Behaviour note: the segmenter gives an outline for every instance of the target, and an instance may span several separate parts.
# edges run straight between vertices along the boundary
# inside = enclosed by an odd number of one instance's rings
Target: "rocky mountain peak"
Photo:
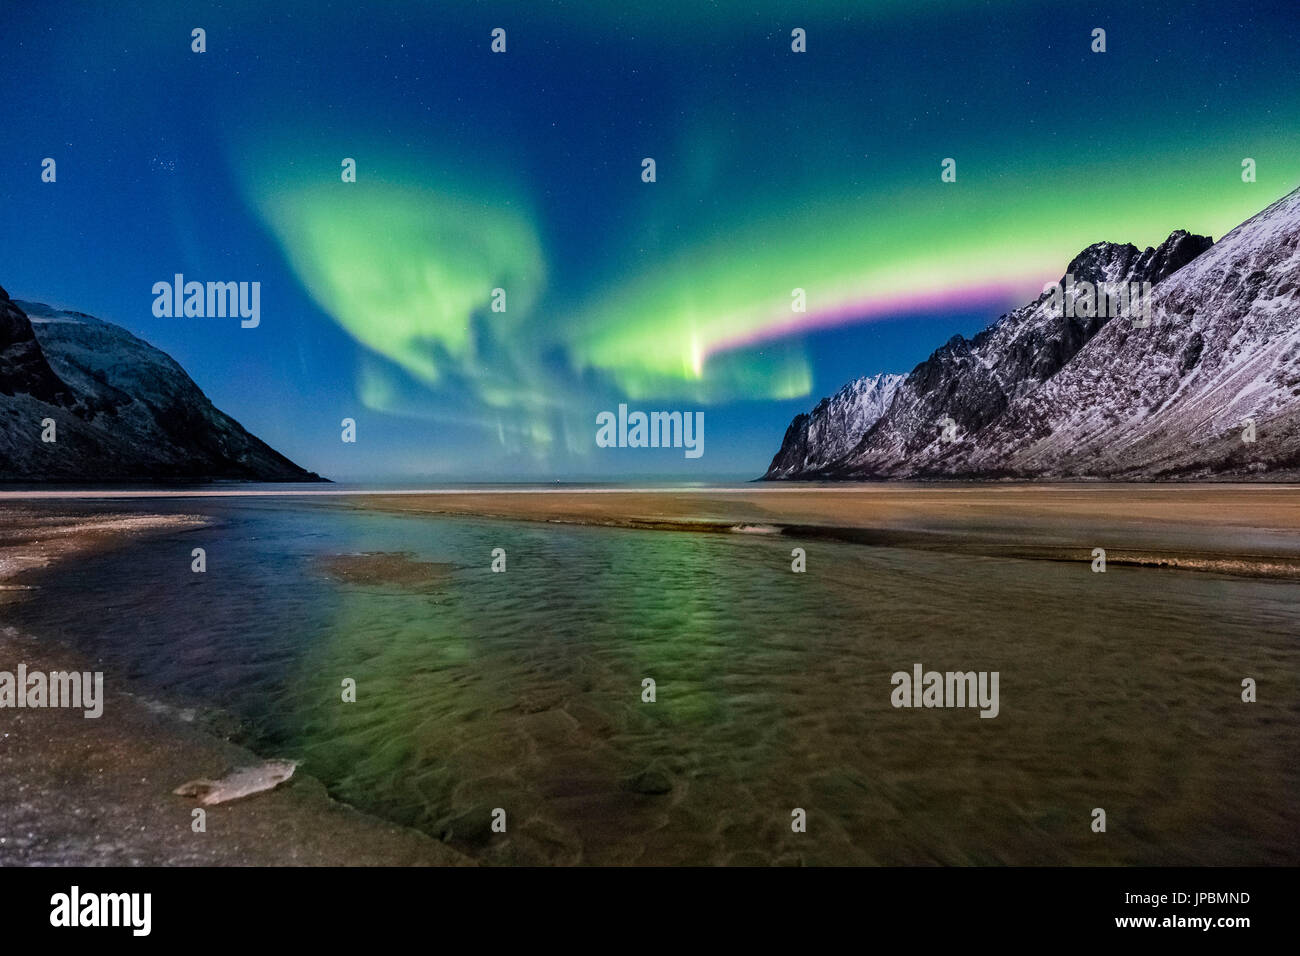
[[[1208,237],[1177,229],[1154,248],[1105,241],[1088,246],[1069,262],[1061,283],[1150,283],[1153,289],[1145,322],[1100,315],[1063,314],[1048,293],[1000,318],[971,340],[955,336],[915,368],[896,389],[891,404],[849,452],[827,461],[826,450],[808,442],[808,426],[797,417],[766,478],[1091,478],[1300,477],[1300,327],[1293,318],[1300,301],[1300,193],[1298,189],[1236,228],[1216,244]],[[952,440],[941,439],[940,422],[956,424]],[[801,469],[795,459],[813,463]]]
[[[769,474],[784,475],[801,473],[824,467],[839,456],[849,451],[888,408],[905,376],[894,374],[877,374],[856,379],[844,386],[832,396],[822,399],[811,413],[797,416],[788,428],[781,449],[771,463]]]
[[[0,287],[0,395],[13,396],[19,394],[26,394],[52,405],[61,407],[71,404],[72,395],[50,366],[34,332],[29,318],[9,297],[7,293]]]
[[[191,480],[308,481],[320,480],[266,445],[217,408],[172,358],[120,327],[86,315],[13,299],[0,289],[0,480],[77,482]],[[56,440],[44,442],[42,421],[54,420]]]

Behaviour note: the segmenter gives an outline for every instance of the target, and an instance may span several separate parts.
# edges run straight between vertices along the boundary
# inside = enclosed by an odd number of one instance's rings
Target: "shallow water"
[[[6,620],[40,637],[60,638],[101,658],[110,694],[122,688],[203,711],[209,724],[268,756],[296,758],[340,800],[430,833],[490,863],[1130,863],[1300,863],[1297,743],[1300,726],[1300,589],[1294,583],[1145,568],[1092,573],[1087,563],[1017,560],[749,535],[683,533],[381,514],[330,502],[244,500],[113,502],[112,511],[199,511],[218,523],[56,566],[31,601],[0,609]],[[919,662],[927,669],[1000,672],[1000,716],[982,720],[975,709],[893,709],[890,676]],[[808,572],[791,573],[791,547],[807,547]],[[1258,680],[1259,703],[1240,701],[1242,677]],[[191,548],[207,549],[207,573],[190,572]],[[507,549],[507,572],[491,573],[492,549]],[[491,811],[506,809],[507,833],[490,832]],[[343,678],[357,681],[357,703],[340,701]],[[793,809],[807,811],[807,833],[791,832]],[[1106,809],[1107,832],[1091,832],[1094,807]],[[643,679],[656,681],[657,701],[642,702]]]

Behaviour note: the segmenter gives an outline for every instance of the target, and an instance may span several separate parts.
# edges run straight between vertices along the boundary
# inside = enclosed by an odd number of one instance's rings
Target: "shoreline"
[[[998,558],[1091,563],[1094,548],[1104,548],[1109,566],[1158,568],[1300,581],[1300,488],[1293,486],[1075,486],[917,487],[912,485],[847,489],[683,489],[664,491],[610,489],[575,491],[460,491],[351,494],[345,505],[397,514],[425,514],[630,529],[723,534],[750,534]]]
[[[200,728],[174,709],[138,695],[107,674],[103,716],[87,720],[79,708],[0,709],[0,777],[11,783],[0,806],[0,865],[143,865],[266,866],[475,865],[475,861],[423,833],[382,820],[332,799],[321,782],[301,773],[274,790],[206,808],[206,833],[190,828],[197,801],[172,794],[177,785],[199,777],[221,778],[229,769],[261,763],[263,757]],[[120,545],[149,533],[184,531],[207,523],[200,515],[62,516],[0,510],[0,604],[39,595],[39,584],[22,581],[28,571],[53,572],[82,555]],[[95,671],[98,663],[68,648],[47,643],[0,624],[0,670],[12,670],[22,661],[30,671]]]
[[[461,755],[452,809],[476,813],[483,793],[505,788],[534,827],[530,852],[557,854],[544,862],[668,862],[680,860],[758,863],[765,859],[739,836],[700,822],[715,800],[772,801],[785,780],[807,775],[814,794],[843,803],[857,843],[809,855],[808,862],[855,859],[896,864],[921,861],[1024,863],[1040,852],[1065,853],[1049,842],[1034,850],[1032,843],[1058,831],[1059,803],[1080,798],[1078,767],[1089,766],[1089,748],[1059,751],[1053,729],[1061,715],[1045,699],[1039,666],[1026,663],[1041,652],[1053,660],[1068,661],[1092,628],[1059,608],[1060,637],[1052,641],[999,643],[999,667],[1010,677],[1019,674],[1036,712],[1049,714],[1045,732],[1009,722],[1010,739],[1027,754],[1056,763],[1061,796],[1051,789],[1030,790],[1041,810],[1020,814],[1031,836],[1010,839],[997,825],[988,830],[991,847],[1003,840],[1006,850],[993,855],[939,827],[933,847],[887,840],[867,853],[876,835],[851,801],[870,800],[873,813],[904,814],[908,797],[928,791],[936,801],[949,791],[941,782],[930,792],[907,778],[917,767],[881,755],[904,740],[935,742],[932,728],[917,721],[900,722],[862,754],[852,742],[875,723],[872,706],[856,717],[824,717],[843,712],[842,699],[819,703],[816,688],[841,685],[821,678],[836,672],[839,652],[867,665],[913,646],[908,634],[925,633],[928,613],[891,598],[948,571],[942,559],[890,554],[861,560],[843,551],[818,553],[805,544],[818,567],[886,568],[876,587],[884,600],[865,600],[850,619],[887,638],[883,649],[863,650],[843,616],[806,660],[810,668],[789,669],[786,640],[775,631],[766,638],[766,656],[745,657],[744,674],[762,693],[750,694],[709,669],[709,650],[691,641],[676,647],[678,674],[704,663],[700,672],[714,680],[709,691],[745,713],[770,714],[772,702],[782,702],[804,731],[820,733],[827,765],[749,738],[752,718],[722,723],[713,756],[748,746],[772,774],[764,793],[755,794],[698,770],[696,744],[679,736],[674,748],[637,750],[658,735],[642,725],[622,724],[601,674],[618,683],[620,648],[599,643],[578,645],[573,659],[600,665],[550,664],[550,649],[537,649],[516,617],[503,617],[512,638],[485,658],[503,682],[483,692],[465,688],[477,665],[461,665],[419,686],[440,691],[412,699],[442,701],[431,713],[412,703],[411,720],[453,720],[443,747]],[[0,864],[243,865],[397,865],[488,864],[512,861],[483,850],[476,837],[452,838],[442,829],[410,830],[331,799],[320,780],[298,775],[279,789],[208,809],[207,834],[190,832],[191,800],[171,795],[176,786],[198,777],[217,778],[262,759],[225,740],[221,726],[132,693],[108,674],[105,717],[86,721],[78,711],[0,711],[0,774],[22,789],[0,804]],[[1063,497],[975,490],[960,497],[901,488],[890,494],[779,500],[718,497],[705,490],[660,494],[440,496],[436,498],[369,496],[345,503],[288,504],[306,522],[375,513],[480,518],[492,511],[502,521],[556,523],[751,534],[770,539],[745,559],[760,562],[773,555],[771,536],[797,532],[811,541],[852,531],[873,547],[936,547],[951,551],[964,546],[1006,557],[1007,542],[1019,548],[1097,534],[1098,523],[1108,526],[1112,553],[1120,553],[1119,542],[1169,540],[1171,533],[1214,549],[1219,561],[1265,532],[1275,536],[1267,552],[1278,555],[1300,543],[1300,513],[1285,498],[1265,497],[1252,506],[1229,493],[1190,497],[1155,491],[1142,496],[1098,495]],[[5,583],[43,585],[84,615],[90,604],[79,599],[78,555],[137,542],[117,564],[134,570],[128,553],[150,548],[151,533],[184,543],[191,521],[224,524],[235,510],[173,502],[163,505],[0,505],[0,567],[9,567]],[[351,588],[395,584],[405,592],[440,592],[444,576],[459,569],[454,548],[431,555],[400,549],[423,528],[391,521],[387,538],[354,542],[346,535],[325,549],[309,548],[319,572]],[[1206,681],[1258,664],[1257,651],[1244,652],[1237,639],[1221,646],[1191,623],[1191,644],[1164,626],[1137,649],[1127,636],[1112,649],[1119,655],[1141,653],[1160,663],[1187,652],[1194,667],[1162,670],[1169,701],[1204,692]],[[98,645],[79,642],[90,662],[56,644],[38,641],[0,623],[0,671],[25,660],[31,668],[94,670]],[[1085,562],[1076,569],[1024,566],[1025,576],[993,573],[990,612],[1006,620],[1026,582],[1048,580],[1078,598],[1093,579]],[[1115,577],[1111,601],[1145,607],[1152,584],[1182,585],[1190,607],[1201,606],[1222,587],[1252,587],[1190,578],[1160,581]],[[1113,727],[1145,720],[1140,705],[1122,693],[1103,698],[1102,721],[1087,732],[1095,745],[1119,739]],[[1234,759],[1254,718],[1225,703],[1216,715],[1232,733],[1218,735],[1212,768]],[[1149,753],[1150,780],[1116,792],[1115,800],[1130,799],[1138,786],[1162,787],[1185,770],[1182,751]],[[641,548],[648,554],[722,544],[642,538],[610,549],[635,565]],[[671,799],[627,789],[625,777],[638,767],[667,768]],[[1148,865],[1182,858],[1167,845],[1140,839],[1123,860]],[[947,633],[927,645],[927,659],[983,647],[984,641]],[[979,746],[982,724],[956,724],[940,740],[944,747]],[[1272,792],[1262,790],[1264,811],[1228,810],[1271,829],[1280,818]],[[519,780],[501,776],[501,754],[541,754]],[[1218,797],[1193,800],[1167,790],[1182,820],[1197,819]],[[1175,707],[1159,719],[1176,719],[1183,735],[1204,734],[1206,724]],[[606,829],[591,836],[573,837],[564,807],[586,809],[577,819]],[[968,573],[956,585],[984,593],[986,569],[953,560]],[[27,564],[31,578],[15,570],[14,556],[35,556],[53,547],[43,565]],[[1245,852],[1231,825],[1210,831],[1233,852]],[[828,588],[856,588],[861,574],[832,573]],[[1194,844],[1205,859],[1238,860],[1239,856],[1218,856],[1212,840]],[[1290,724],[1274,722],[1265,756],[1281,752],[1275,740]],[[877,783],[844,789],[856,767]],[[1092,862],[1113,858],[1061,837]],[[267,746],[263,757],[289,759],[306,755]],[[1273,599],[1291,606],[1292,589],[1274,589]],[[1197,787],[1213,787],[1217,770],[1195,778]],[[988,799],[1017,799],[1013,788]],[[968,780],[976,765],[958,761]],[[118,640],[135,640],[118,623]],[[900,645],[887,643],[896,623]],[[364,615],[342,627],[349,635]],[[419,764],[432,784],[430,765]]]

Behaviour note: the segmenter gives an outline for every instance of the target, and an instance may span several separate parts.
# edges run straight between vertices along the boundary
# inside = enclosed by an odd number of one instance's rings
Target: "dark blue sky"
[[[908,370],[954,333],[971,334],[1057,276],[1079,248],[1101,239],[1151,244],[1176,227],[1218,235],[1300,183],[1300,7],[1295,3],[825,2],[811,15],[795,3],[534,3],[355,4],[275,3],[8,4],[0,14],[6,148],[0,156],[0,283],[13,295],[89,312],[122,325],[173,355],[221,408],[304,466],[345,480],[490,479],[621,476],[750,477],[765,468],[790,418],[857,375]],[[595,415],[623,401],[637,408],[706,411],[706,454],[595,448]],[[225,318],[155,318],[151,287],[179,272],[193,280],[261,282],[261,325],[253,330]],[[358,419],[358,444],[339,441],[341,418]],[[940,183],[942,158],[957,157],[958,182]],[[488,50],[493,27],[507,29],[507,53]],[[340,181],[341,158],[357,159],[358,182]],[[808,52],[791,52],[791,28],[807,29]],[[1107,29],[1107,52],[1089,50],[1092,27]],[[494,287],[510,295],[504,316],[489,309]],[[807,312],[791,314],[792,288],[807,290]],[[1258,182],[1241,182],[1242,158],[1257,160]],[[41,182],[42,158],[57,160],[57,183]],[[206,29],[207,52],[191,52],[192,28]],[[656,159],[657,182],[641,181],[642,158]]]

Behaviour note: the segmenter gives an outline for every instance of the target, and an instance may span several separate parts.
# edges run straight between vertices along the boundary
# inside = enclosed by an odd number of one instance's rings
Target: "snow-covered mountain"
[[[14,301],[0,288],[0,480],[81,482],[176,480],[315,481],[320,479],[276,452],[215,407],[174,360],[122,328],[82,313],[56,310],[42,304]],[[44,420],[53,419],[55,442],[42,441]]]
[[[1066,270],[1077,281],[1152,282],[1149,325],[1128,317],[1067,318],[1048,295],[999,319],[972,340],[955,337],[905,378],[888,409],[867,429],[855,447],[807,470],[776,470],[788,460],[783,446],[766,477],[867,479],[945,477],[1183,479],[1300,478],[1300,196],[1298,189],[1232,231],[1218,243],[1177,231],[1158,247],[1141,252],[1132,246],[1099,243],[1083,251]],[[822,461],[816,448],[803,451],[810,461]]]
[[[904,376],[899,374],[878,374],[860,378],[847,384],[834,395],[823,399],[810,413],[797,415],[788,428],[781,448],[770,466],[767,477],[780,478],[821,470],[854,448],[866,432],[888,409]]]

